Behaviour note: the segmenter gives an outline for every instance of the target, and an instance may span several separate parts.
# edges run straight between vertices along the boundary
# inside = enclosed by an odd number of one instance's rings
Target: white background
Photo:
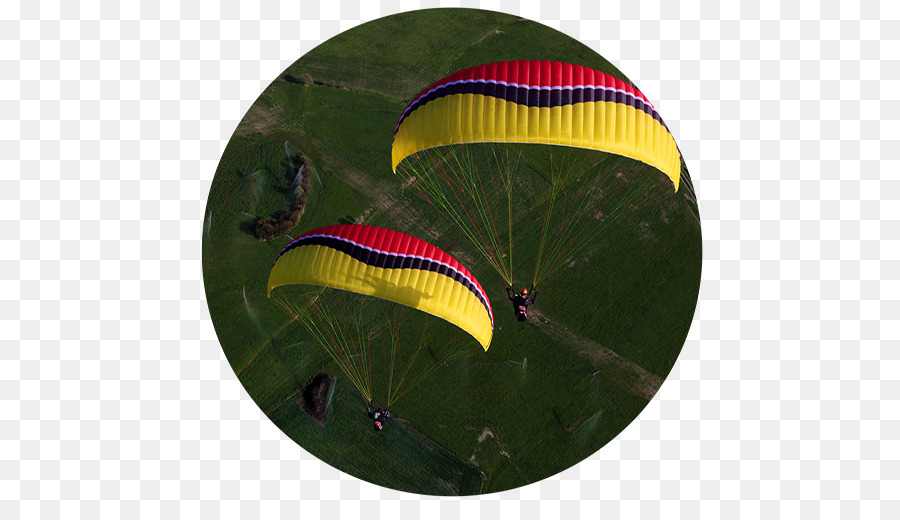
[[[0,500],[2,517],[45,518],[451,518],[900,518],[900,352],[898,346],[900,239],[900,93],[900,13],[895,2],[650,2],[537,2],[356,1],[225,2],[219,7],[197,2],[45,2],[22,0],[0,8]],[[200,254],[204,204],[219,157],[239,120],[269,82],[319,42],[368,20],[397,12],[434,6],[482,7],[535,19],[581,40],[618,66],[656,104],[683,151],[696,186],[703,228],[703,280],[695,320],[679,361],[651,405],[620,436],[589,459],[555,477],[514,491],[464,499],[415,496],[379,488],[328,468],[284,436],[249,398],[222,354],[205,305]]]

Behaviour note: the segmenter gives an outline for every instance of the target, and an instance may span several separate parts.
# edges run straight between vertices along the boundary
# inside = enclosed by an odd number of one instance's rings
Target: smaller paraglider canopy
[[[407,234],[373,226],[351,224],[329,226],[310,231],[286,245],[278,255],[270,272],[267,288],[269,295],[277,287],[290,284],[306,284],[334,288],[389,300],[439,317],[459,327],[471,335],[487,350],[491,342],[493,330],[493,316],[490,303],[481,285],[464,266],[451,256],[433,245]]]

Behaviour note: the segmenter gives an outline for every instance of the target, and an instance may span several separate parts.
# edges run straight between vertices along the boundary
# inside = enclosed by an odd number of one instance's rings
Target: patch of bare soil
[[[529,310],[530,315],[536,324],[540,327],[549,335],[559,341],[573,346],[583,355],[587,356],[604,375],[617,382],[634,394],[644,398],[649,401],[659,389],[663,381],[660,377],[649,372],[632,361],[589,339],[580,336],[563,324],[549,319],[536,310]]]
[[[304,411],[319,423],[324,426],[324,422],[328,404],[327,400],[330,388],[336,378],[330,374],[321,372],[312,378],[311,382],[301,390],[298,403]]]
[[[249,135],[256,132],[266,135],[277,128],[280,122],[279,117],[280,109],[273,107],[266,107],[255,102],[250,108],[236,129],[235,136],[242,136]]]
[[[478,456],[486,450],[489,451],[496,450],[496,452],[505,457],[521,475],[525,475],[521,468],[515,462],[512,458],[506,447],[489,427],[484,427],[481,433],[477,439],[477,445],[468,460],[471,464],[479,465]],[[491,439],[491,442],[484,444],[487,439]]]
[[[494,436],[493,432],[487,427],[485,427],[482,433],[478,438],[478,444],[482,443],[489,435],[492,439]]]

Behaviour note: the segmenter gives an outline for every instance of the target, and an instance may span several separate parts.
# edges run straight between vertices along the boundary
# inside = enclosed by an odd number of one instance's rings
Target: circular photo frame
[[[647,406],[674,365],[689,331],[699,293],[702,249],[699,213],[690,176],[673,136],[654,106],[629,78],[587,46],[540,23],[501,13],[471,9],[428,9],[384,17],[339,34],[296,61],[267,87],[244,116],[224,151],[211,186],[202,230],[204,283],[210,312],[222,348],[239,381],[269,419],[305,450],[343,472],[384,487],[428,495],[475,495],[512,489],[547,478],[579,463],[615,438]]]

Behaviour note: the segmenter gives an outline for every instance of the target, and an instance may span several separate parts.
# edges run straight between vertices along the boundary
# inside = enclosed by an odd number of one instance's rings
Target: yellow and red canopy
[[[454,258],[437,247],[415,237],[392,230],[367,225],[334,225],[317,229],[304,234],[285,246],[276,259],[270,273],[267,289],[270,294],[275,287],[288,284],[304,284],[324,286],[382,298],[432,314],[458,326],[476,338],[485,350],[490,346],[493,330],[493,317],[490,303],[482,287],[472,274]]]
[[[568,63],[545,61],[508,61],[477,66],[457,72],[433,84],[416,97],[405,109],[395,129],[392,150],[393,171],[404,158],[416,152],[437,146],[481,142],[540,143],[594,149],[633,158],[657,168],[670,178],[677,191],[680,179],[681,161],[675,141],[657,111],[642,93],[630,84],[600,71]]]

